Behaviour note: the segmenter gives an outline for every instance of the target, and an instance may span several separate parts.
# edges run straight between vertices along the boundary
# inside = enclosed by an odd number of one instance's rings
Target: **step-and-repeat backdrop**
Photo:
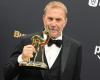
[[[68,7],[69,12],[67,28],[65,29],[64,33],[78,40],[82,43],[83,47],[82,64],[81,80],[100,80],[100,0],[59,0],[66,4]],[[15,46],[19,41],[18,39],[13,38],[14,32],[16,30],[21,32],[22,33],[29,34],[35,32],[42,31],[43,29],[42,14],[43,16],[43,8],[44,8],[46,3],[47,3],[52,0],[0,0],[0,80],[4,80],[3,77],[3,70],[2,70],[4,65],[7,61],[8,60],[8,56],[12,53],[12,51]]]

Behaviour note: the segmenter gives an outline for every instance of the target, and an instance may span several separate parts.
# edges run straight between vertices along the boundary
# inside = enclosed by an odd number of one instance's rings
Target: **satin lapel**
[[[62,75],[65,69],[68,59],[69,54],[69,50],[70,46],[69,47],[70,43],[68,37],[64,36],[63,37],[63,43],[62,47],[62,51],[61,55],[62,53],[61,58],[61,75]]]

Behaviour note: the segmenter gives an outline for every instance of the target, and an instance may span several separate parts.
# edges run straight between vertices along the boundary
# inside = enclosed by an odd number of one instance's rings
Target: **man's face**
[[[44,26],[47,27],[48,27],[48,28],[50,32],[49,31],[50,37],[55,38],[59,37],[61,34],[61,33],[63,30],[66,24],[67,20],[64,10],[60,8],[51,8],[47,9],[47,10],[44,15],[43,18]]]

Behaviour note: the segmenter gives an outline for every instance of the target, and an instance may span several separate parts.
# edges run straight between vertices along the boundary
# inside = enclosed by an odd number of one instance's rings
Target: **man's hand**
[[[24,46],[22,54],[22,57],[23,61],[27,62],[31,59],[29,58],[32,58],[34,53],[36,53],[35,47],[32,45],[27,45],[25,46]]]

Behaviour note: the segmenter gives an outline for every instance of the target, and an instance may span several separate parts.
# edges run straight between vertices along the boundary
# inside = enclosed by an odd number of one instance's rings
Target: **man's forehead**
[[[52,15],[57,16],[57,15],[60,16],[66,17],[66,14],[63,8],[56,7],[58,8],[48,8],[45,13],[44,15],[50,15],[54,16]]]
[[[53,14],[55,15],[50,14],[46,14],[45,17],[50,18],[65,18],[65,16],[63,15],[57,15]]]
[[[50,7],[48,8],[47,8],[46,12],[49,11],[57,10],[60,11],[65,12],[63,8],[59,7]]]

